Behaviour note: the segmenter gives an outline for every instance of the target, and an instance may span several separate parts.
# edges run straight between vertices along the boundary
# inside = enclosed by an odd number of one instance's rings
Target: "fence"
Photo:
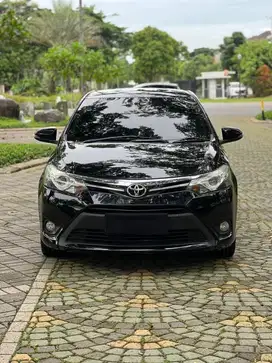
[[[196,80],[179,80],[174,82],[177,83],[181,89],[188,90],[193,91],[191,92],[197,93],[197,84]]]

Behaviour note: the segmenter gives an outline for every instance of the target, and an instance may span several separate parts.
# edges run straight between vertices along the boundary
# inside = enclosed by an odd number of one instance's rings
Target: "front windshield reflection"
[[[140,138],[145,138],[167,140],[180,140],[186,138],[210,139],[211,130],[203,112],[198,104],[194,102],[189,102],[181,97],[156,96],[158,97],[117,97],[87,98],[81,107],[75,115],[67,131],[67,140],[82,141],[109,137],[132,136]]]

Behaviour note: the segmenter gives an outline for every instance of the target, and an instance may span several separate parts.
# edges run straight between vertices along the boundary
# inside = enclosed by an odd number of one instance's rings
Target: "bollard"
[[[264,106],[264,102],[262,99],[261,104],[262,116],[262,120],[266,120],[265,115]]]

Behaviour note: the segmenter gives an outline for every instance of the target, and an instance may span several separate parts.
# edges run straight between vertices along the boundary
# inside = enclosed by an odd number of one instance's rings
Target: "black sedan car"
[[[235,252],[236,238],[237,191],[237,182],[224,151],[222,144],[239,140],[243,136],[241,130],[230,128],[222,128],[222,138],[218,137],[211,122],[199,101],[193,93],[181,90],[141,89],[121,89],[89,93],[84,96],[58,140],[56,128],[47,128],[39,130],[35,135],[35,140],[58,144],[44,170],[39,183],[39,209],[42,253],[47,256],[53,256],[65,251],[122,251],[141,252],[203,250],[217,251],[221,257],[231,258]]]

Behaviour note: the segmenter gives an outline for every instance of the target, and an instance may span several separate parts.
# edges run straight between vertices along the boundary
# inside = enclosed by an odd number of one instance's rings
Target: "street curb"
[[[266,123],[271,124],[272,122],[272,120],[259,120],[255,118],[251,118],[251,121],[257,123],[264,124],[268,124]]]
[[[14,164],[10,166],[2,168],[0,168],[0,174],[10,174],[14,173],[31,168],[43,165],[48,161],[48,157],[44,157],[46,158],[42,158],[24,162],[16,164]]]
[[[14,319],[4,337],[0,345],[0,363],[9,363],[11,360],[16,350],[18,344],[24,331],[27,326],[43,292],[45,288],[48,279],[52,271],[55,266],[57,260],[50,259],[50,260],[47,259],[43,264],[34,281],[25,299],[20,308],[16,314]]]

